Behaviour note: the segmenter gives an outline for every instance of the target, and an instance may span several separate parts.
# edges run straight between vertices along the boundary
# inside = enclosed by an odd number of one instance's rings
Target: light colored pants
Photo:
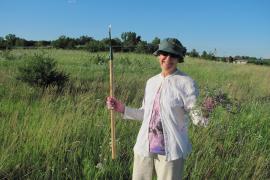
[[[135,180],[152,180],[154,169],[157,176],[157,180],[181,180],[183,175],[184,167],[184,159],[181,158],[173,161],[165,161],[165,156],[161,155],[153,155],[150,157],[144,157],[139,155],[135,153],[134,156],[133,172],[132,179]]]

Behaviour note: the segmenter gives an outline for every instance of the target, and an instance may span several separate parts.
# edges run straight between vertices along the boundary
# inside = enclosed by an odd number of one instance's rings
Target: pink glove
[[[124,113],[125,108],[124,104],[116,99],[117,98],[111,97],[107,97],[107,99],[106,104],[107,102],[107,107],[108,109],[112,109],[116,111],[117,112]]]

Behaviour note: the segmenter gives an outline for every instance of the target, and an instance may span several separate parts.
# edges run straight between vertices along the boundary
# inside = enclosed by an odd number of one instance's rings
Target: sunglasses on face
[[[171,56],[170,57],[179,59],[180,57],[177,55],[170,53],[162,51],[160,51],[159,54],[167,57],[167,56]]]

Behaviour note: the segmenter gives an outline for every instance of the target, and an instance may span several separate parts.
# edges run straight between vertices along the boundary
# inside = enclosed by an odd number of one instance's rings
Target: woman
[[[149,79],[146,84],[144,99],[140,109],[131,108],[126,106],[115,98],[111,97],[107,97],[107,105],[109,109],[112,109],[123,114],[124,119],[133,119],[142,120],[142,125],[140,129],[134,149],[133,180],[151,179],[155,169],[158,179],[163,180],[175,179],[179,180],[183,177],[184,160],[191,151],[191,145],[188,138],[187,126],[188,114],[190,114],[194,123],[205,125],[207,122],[207,118],[199,116],[197,111],[193,110],[194,109],[198,92],[194,82],[190,77],[177,69],[177,63],[183,62],[186,51],[178,39],[172,38],[165,38],[159,45],[159,49],[153,54],[158,57],[161,69],[161,73]]]

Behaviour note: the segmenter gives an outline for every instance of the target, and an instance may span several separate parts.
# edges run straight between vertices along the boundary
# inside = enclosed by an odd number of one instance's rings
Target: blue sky
[[[120,37],[122,32],[132,31],[141,36],[143,40],[150,42],[156,37],[162,38],[171,37],[176,37],[190,50],[194,48],[200,52],[204,50],[209,51],[207,52],[216,50],[217,55],[222,56],[246,55],[266,58],[270,58],[270,0],[165,0],[138,0],[136,1],[120,0],[16,0],[0,0],[0,16],[1,20],[0,29],[0,36],[4,36],[10,33],[29,40],[52,40],[56,39],[61,35],[65,35],[71,37],[78,37],[82,35],[87,35],[99,40],[108,36],[108,25],[112,23],[112,37]]]

